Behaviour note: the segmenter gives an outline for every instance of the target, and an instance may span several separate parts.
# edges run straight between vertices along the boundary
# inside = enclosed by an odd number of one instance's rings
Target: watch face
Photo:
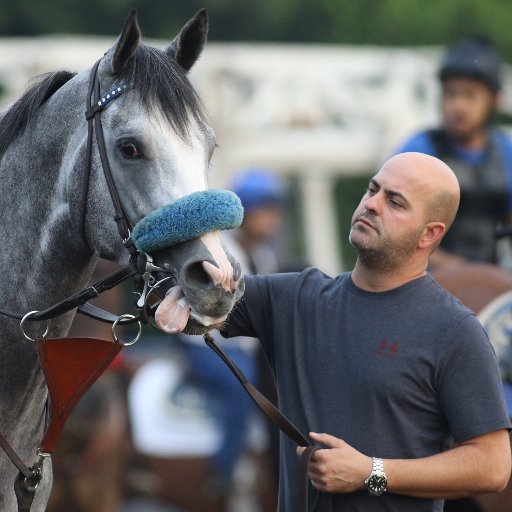
[[[387,481],[386,477],[381,475],[372,475],[368,480],[368,488],[372,493],[377,494],[381,494],[386,491]]]

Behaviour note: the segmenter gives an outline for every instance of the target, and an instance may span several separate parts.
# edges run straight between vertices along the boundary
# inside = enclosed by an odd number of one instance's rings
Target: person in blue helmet
[[[228,246],[244,264],[247,273],[254,274],[263,274],[277,272],[280,264],[276,248],[276,237],[281,230],[285,195],[285,188],[281,178],[269,170],[257,168],[250,168],[235,174],[232,180],[231,188],[239,197],[244,208],[244,220],[240,227],[228,233],[227,242]]]
[[[512,217],[512,141],[506,133],[495,126],[493,121],[498,107],[500,89],[502,85],[500,56],[488,40],[479,36],[459,41],[449,48],[442,59],[438,73],[442,89],[441,107],[443,118],[443,126],[415,134],[400,146],[395,153],[410,152],[420,152],[435,156],[447,163],[455,172],[461,187],[461,203],[457,217],[450,231],[444,239],[439,250],[431,256],[431,266],[457,264],[462,260],[492,263],[497,263],[496,242],[495,238],[497,226],[510,224]]]

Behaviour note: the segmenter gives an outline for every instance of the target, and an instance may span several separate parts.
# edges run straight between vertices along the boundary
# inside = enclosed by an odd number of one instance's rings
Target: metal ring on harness
[[[116,335],[116,328],[119,322],[123,320],[130,320],[135,318],[135,316],[130,314],[122,314],[113,322],[112,327],[112,335],[115,342],[121,341],[123,340]],[[141,335],[142,329],[142,325],[140,321],[138,321],[138,330],[137,334],[131,341],[127,342],[123,342],[123,346],[130,346],[136,343],[139,339]]]
[[[31,311],[24,315],[20,322],[20,331],[24,338],[28,341],[35,342],[36,340],[35,338],[31,338],[31,337],[27,335],[24,329],[24,324],[28,319],[28,318],[34,314],[38,313],[38,311],[34,310],[36,311]],[[40,339],[43,339],[48,335],[51,322],[51,319],[48,319],[46,329],[42,336],[41,335]]]
[[[149,303],[148,299],[155,290],[155,289],[159,287],[161,283],[174,278],[174,276],[168,276],[158,281],[152,286],[149,287],[149,291],[146,295],[143,306],[142,311],[147,322],[154,327],[161,330],[159,326],[153,321],[148,307]]]

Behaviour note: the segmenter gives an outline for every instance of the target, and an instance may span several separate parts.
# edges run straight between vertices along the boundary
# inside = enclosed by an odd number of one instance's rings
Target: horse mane
[[[72,78],[76,75],[67,71],[58,71],[41,75],[35,79],[33,84],[4,114],[0,119],[0,155],[2,155],[15,138],[21,135],[37,112],[40,107],[60,88]]]
[[[185,140],[189,138],[189,126],[191,116],[201,129],[205,126],[207,118],[206,111],[200,99],[188,79],[184,70],[164,52],[155,48],[141,44],[136,49],[133,60],[117,78],[134,87],[140,94],[144,106],[150,111],[154,111],[159,106],[167,120],[179,136]],[[8,147],[27,127],[40,108],[55,92],[77,74],[67,71],[58,71],[45,74],[35,79],[33,84],[0,118],[0,157]],[[108,87],[113,84],[104,84]]]
[[[176,133],[186,141],[189,137],[189,128],[191,117],[202,130],[207,122],[207,115],[204,105],[189,81],[185,72],[178,63],[163,51],[140,43],[133,56],[132,62],[128,64],[118,78],[124,81],[138,91],[145,108],[154,112],[157,106],[160,107],[161,111]]]

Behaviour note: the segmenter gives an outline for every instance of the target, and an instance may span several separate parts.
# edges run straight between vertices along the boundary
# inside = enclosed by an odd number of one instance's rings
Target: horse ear
[[[196,13],[194,17],[187,22],[168,47],[165,52],[180,65],[184,70],[188,72],[199,57],[206,42],[208,31],[208,15],[206,9],[203,8]]]
[[[141,32],[138,23],[136,10],[132,9],[125,23],[123,30],[115,47],[112,63],[113,74],[116,76],[120,75],[127,63],[133,55],[141,39]]]

